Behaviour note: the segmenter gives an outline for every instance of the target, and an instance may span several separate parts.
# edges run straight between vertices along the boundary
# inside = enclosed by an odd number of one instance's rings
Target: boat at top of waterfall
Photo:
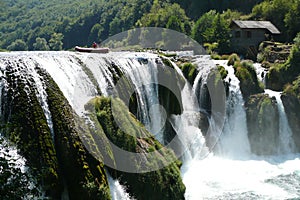
[[[82,47],[76,46],[75,49],[75,51],[81,52],[92,53],[107,53],[109,52],[109,48],[101,47],[95,47],[97,48],[92,47],[88,48],[90,47]]]

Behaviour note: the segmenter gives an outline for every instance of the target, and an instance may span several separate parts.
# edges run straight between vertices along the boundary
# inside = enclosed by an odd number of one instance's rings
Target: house
[[[269,21],[249,21],[233,20],[230,26],[232,33],[231,41],[232,47],[234,50],[236,52],[251,56],[256,56],[258,49],[259,44],[264,41],[272,39],[275,36],[280,34],[280,31]]]

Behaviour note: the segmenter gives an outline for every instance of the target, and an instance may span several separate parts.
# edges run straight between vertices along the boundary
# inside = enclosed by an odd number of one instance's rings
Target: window
[[[240,38],[241,36],[241,32],[240,31],[236,31],[235,34],[235,38]]]
[[[246,37],[249,38],[253,37],[252,36],[252,32],[251,31],[247,31],[246,33]]]

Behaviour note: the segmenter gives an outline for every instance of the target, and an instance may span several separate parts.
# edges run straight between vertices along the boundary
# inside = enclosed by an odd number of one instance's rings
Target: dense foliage
[[[284,41],[292,41],[293,39],[300,30],[300,1],[298,0],[266,0],[261,3],[257,5],[253,8],[252,16],[253,19],[264,20],[269,20],[278,27],[281,32],[282,32],[282,36],[281,40]]]
[[[1,22],[0,27],[0,49],[15,50],[55,50],[70,49],[77,45],[88,46],[94,41],[98,42],[102,41],[115,34],[137,27],[147,27],[152,26],[169,28],[187,34],[200,43],[208,48],[210,53],[216,52],[221,53],[233,52],[230,48],[230,38],[231,36],[229,26],[232,19],[242,19],[269,20],[276,25],[282,33],[280,40],[285,41],[291,41],[300,30],[300,0],[249,0],[240,2],[233,0],[205,0],[201,1],[191,0],[177,1],[179,0],[169,0],[165,1],[159,0],[104,0],[90,1],[68,0],[63,2],[56,0],[47,1],[29,0],[6,0],[1,2],[0,10],[2,14],[0,17]]]

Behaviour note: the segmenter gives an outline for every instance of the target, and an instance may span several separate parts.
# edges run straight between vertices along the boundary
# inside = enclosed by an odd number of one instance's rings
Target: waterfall
[[[43,111],[46,118],[47,124],[49,128],[52,138],[53,139],[54,139],[54,135],[52,119],[51,113],[48,106],[47,99],[47,94],[45,90],[45,85],[42,78],[38,73],[36,70],[36,63],[31,59],[27,57],[29,56],[15,55],[19,58],[17,59],[11,60],[9,61],[12,69],[16,71],[13,73],[25,82],[23,83],[31,84],[25,86],[25,90],[29,88],[29,87],[33,87],[37,98]],[[5,66],[1,67],[1,71],[6,71]],[[5,80],[5,74],[1,73],[1,77]],[[20,62],[24,62],[22,66],[18,66]]]
[[[266,75],[268,71],[266,68],[262,67],[260,63],[254,63],[253,66],[255,69],[257,74],[258,80],[259,80],[265,84],[266,82]]]
[[[42,80],[42,78],[37,72],[34,65],[31,60],[25,60],[28,71],[29,75],[30,73],[34,81],[36,87],[35,90],[36,95],[41,106],[45,115],[48,126],[49,127],[52,138],[54,141],[54,134],[52,118],[51,113],[48,106],[47,99],[47,94],[45,88],[46,87]]]
[[[244,102],[242,94],[240,88],[239,84],[240,82],[236,76],[235,76],[233,67],[231,66],[224,65],[225,69],[229,72],[225,80],[226,82],[230,83],[229,90],[229,94],[228,98],[226,102],[226,106],[227,116],[225,122],[223,133],[221,136],[220,144],[221,154],[223,154],[227,157],[232,158],[242,158],[249,157],[250,153],[250,146],[248,138],[247,122],[245,109],[244,106]]]
[[[286,115],[285,110],[283,103],[281,99],[281,92],[271,91],[273,90],[266,89],[265,92],[267,94],[271,97],[275,97],[276,100],[279,113],[279,136],[280,142],[279,146],[278,153],[285,154],[287,154],[295,152],[295,145],[293,140],[292,135],[293,134],[289,125],[288,120]]]
[[[300,163],[299,155],[293,154],[294,148],[291,132],[282,102],[280,98],[280,93],[266,90],[267,94],[276,98],[279,114],[280,138],[279,155],[264,157],[255,156],[251,154],[248,138],[246,115],[242,96],[239,85],[239,80],[235,77],[233,66],[227,66],[227,61],[211,61],[207,56],[199,56],[194,58],[193,62],[198,65],[199,72],[192,86],[185,84],[181,92],[181,98],[183,110],[182,114],[174,115],[167,119],[164,109],[159,105],[158,80],[158,70],[161,66],[156,62],[159,58],[156,54],[147,53],[123,52],[104,54],[87,54],[68,52],[19,52],[17,53],[1,53],[1,58],[5,57],[12,62],[16,69],[14,73],[32,84],[36,95],[47,119],[48,125],[51,131],[51,115],[47,103],[46,87],[43,78],[38,72],[37,67],[43,69],[50,74],[72,107],[79,116],[85,117],[84,105],[92,98],[100,94],[106,96],[113,95],[112,90],[116,85],[118,80],[123,75],[131,82],[137,99],[137,116],[162,144],[163,143],[164,123],[169,120],[186,150],[182,158],[183,164],[181,171],[186,190],[185,198],[189,200],[204,199],[291,199],[300,197],[300,189],[299,185],[300,177],[299,167]],[[216,149],[211,153],[206,140],[199,126],[202,108],[201,99],[204,94],[203,89],[212,67],[211,63],[223,65],[228,72],[225,80],[229,86],[229,92],[226,101],[226,117],[224,126]],[[115,180],[106,172],[112,198],[117,200],[122,199],[128,200],[132,198],[118,180]],[[6,149],[0,142],[0,158],[5,151],[12,155],[18,155],[16,150]],[[19,156],[15,156],[14,160],[18,161],[17,167],[26,169],[24,159]],[[211,133],[218,132],[214,130],[214,122],[211,117],[209,120]],[[5,67],[0,63],[0,76],[5,77]],[[262,77],[264,71],[256,66],[258,77]],[[21,72],[18,64],[21,60],[26,66]],[[2,92],[1,87],[6,87],[4,77],[0,83],[0,92]],[[183,77],[182,71],[173,63],[175,70]]]
[[[88,76],[84,71],[80,63],[75,58],[72,53],[66,52],[61,52],[60,54],[52,53],[54,54],[40,53],[33,56],[33,57],[41,68],[45,69],[51,76],[57,84],[70,104],[79,116],[82,116],[84,112],[84,106],[89,100],[97,95],[97,92],[95,86],[91,81]]]
[[[124,73],[132,82],[134,86],[138,99],[138,109],[137,118],[145,125],[147,130],[151,132],[159,142],[163,143],[163,126],[165,123],[165,116],[161,114],[164,109],[159,105],[158,92],[158,82],[157,78],[158,76],[158,72],[157,65],[155,61],[156,57],[153,58],[150,54],[141,54],[133,58],[129,58],[120,59],[117,65],[121,68]],[[139,62],[138,58],[148,59],[146,64]]]
[[[113,200],[134,200],[130,196],[125,190],[124,186],[121,185],[118,180],[114,180],[106,170],[107,177],[109,184],[111,195]]]
[[[183,181],[186,186],[186,191],[185,198],[188,200],[205,199],[280,199],[295,198],[299,196],[299,192],[295,191],[293,184],[299,181],[299,170],[295,166],[299,162],[298,155],[287,157],[258,157],[251,154],[248,137],[246,115],[244,107],[244,102],[239,85],[239,81],[234,74],[234,70],[232,66],[227,66],[227,61],[214,61],[214,63],[224,66],[228,73],[225,80],[229,84],[229,94],[226,101],[226,117],[222,135],[218,144],[217,155],[210,154],[208,157],[199,159],[195,157],[191,160],[184,160],[184,164],[182,168],[182,173]],[[201,80],[202,85],[206,75],[198,74],[196,81]],[[195,85],[200,83],[195,82],[193,87],[195,93],[202,87]],[[285,179],[290,179],[292,182],[284,182]],[[197,62],[206,65],[203,60]],[[200,70],[201,73],[206,70]]]

